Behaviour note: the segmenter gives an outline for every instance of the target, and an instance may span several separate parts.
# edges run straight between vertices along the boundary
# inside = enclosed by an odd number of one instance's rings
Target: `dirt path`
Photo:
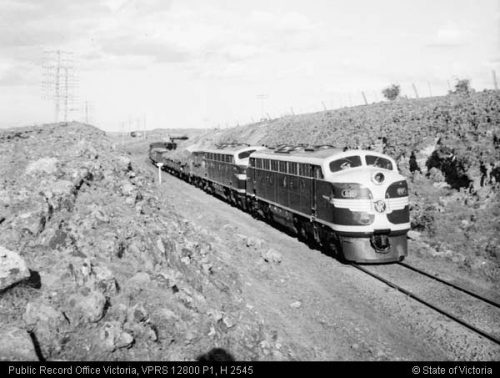
[[[232,254],[223,254],[217,250],[212,251],[218,257],[236,269],[244,283],[241,295],[249,311],[254,312],[273,331],[269,338],[270,359],[327,360],[500,360],[500,347],[466,329],[368,276],[317,251],[276,229],[176,178],[163,172],[162,185],[158,187],[158,197],[174,205],[176,210],[190,222],[199,227],[208,230],[216,245],[226,245]],[[142,152],[129,148],[135,163],[157,176],[157,171],[148,161]],[[271,249],[271,257],[265,254]]]

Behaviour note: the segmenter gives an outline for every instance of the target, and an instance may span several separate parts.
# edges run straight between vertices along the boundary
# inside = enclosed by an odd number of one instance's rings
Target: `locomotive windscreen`
[[[393,169],[393,166],[390,160],[387,159],[379,156],[367,155],[366,156],[366,163],[368,166],[372,166],[384,169],[391,170]]]
[[[347,169],[361,166],[362,164],[360,156],[354,155],[356,156],[351,156],[335,160],[330,163],[330,169],[332,173]]]

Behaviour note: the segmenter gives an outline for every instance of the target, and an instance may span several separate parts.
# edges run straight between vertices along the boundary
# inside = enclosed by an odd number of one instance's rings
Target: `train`
[[[153,164],[162,163],[162,169],[258,217],[280,226],[303,241],[321,249],[343,261],[351,263],[388,263],[402,261],[408,254],[407,234],[410,228],[408,184],[405,177],[399,173],[396,162],[390,156],[370,150],[347,150],[328,145],[281,145],[274,148],[244,144],[220,144],[215,147],[187,152],[182,157],[176,156],[160,143],[152,143],[149,149],[149,158]]]

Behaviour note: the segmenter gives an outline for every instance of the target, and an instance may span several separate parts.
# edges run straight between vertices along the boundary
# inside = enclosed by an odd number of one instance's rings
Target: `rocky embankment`
[[[241,294],[241,280],[237,273],[217,257],[216,249],[225,247],[208,243],[207,231],[186,221],[156,195],[157,186],[150,174],[146,175],[98,129],[76,122],[0,131],[0,340],[0,359],[15,360],[125,360],[192,360],[216,347],[224,348],[238,359],[274,358],[261,345],[268,345],[265,326],[249,312]]]

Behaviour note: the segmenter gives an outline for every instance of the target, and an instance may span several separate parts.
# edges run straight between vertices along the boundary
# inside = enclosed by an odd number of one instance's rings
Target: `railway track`
[[[500,304],[426,272],[405,263],[369,266],[365,265],[350,264],[355,268],[367,274],[389,286],[403,293],[413,299],[500,346]]]
[[[396,263],[406,268],[419,273],[444,284],[455,289],[463,292],[469,295],[489,304],[497,308],[500,308],[500,304],[492,300],[482,296],[450,282],[442,279],[432,274],[426,272],[420,269],[406,263],[400,262]]]
[[[355,264],[351,265],[387,285],[405,294],[420,303],[500,346],[500,304],[426,272],[405,263],[400,262],[396,264],[363,266]],[[398,269],[404,269],[405,273],[397,272]],[[413,291],[407,287],[413,287]]]

